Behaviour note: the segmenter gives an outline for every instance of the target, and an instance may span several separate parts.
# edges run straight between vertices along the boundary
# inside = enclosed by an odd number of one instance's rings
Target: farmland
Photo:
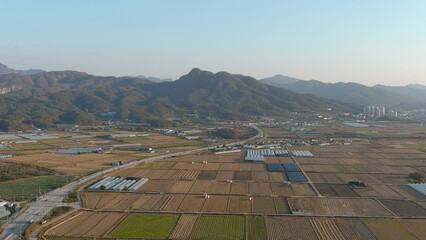
[[[190,239],[219,239],[217,240],[226,239],[243,239],[245,234],[244,233],[244,216],[210,215],[203,215],[200,216],[192,234]]]

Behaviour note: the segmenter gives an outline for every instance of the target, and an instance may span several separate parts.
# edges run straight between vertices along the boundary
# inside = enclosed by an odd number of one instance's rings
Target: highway
[[[25,230],[29,224],[29,220],[33,218],[35,222],[39,220],[55,207],[63,206],[62,200],[72,191],[82,184],[84,184],[97,178],[115,171],[134,166],[139,164],[172,157],[192,154],[197,152],[209,150],[215,147],[207,147],[175,153],[167,154],[144,159],[139,160],[127,163],[120,166],[100,171],[84,177],[61,188],[56,189],[48,193],[38,200],[27,204],[27,209],[4,227],[4,230],[0,236],[0,240],[13,240],[18,238]],[[233,146],[246,143],[245,142],[253,140],[263,136],[264,132],[254,124],[250,124],[248,125],[258,131],[257,135],[248,139],[227,144],[227,146]]]

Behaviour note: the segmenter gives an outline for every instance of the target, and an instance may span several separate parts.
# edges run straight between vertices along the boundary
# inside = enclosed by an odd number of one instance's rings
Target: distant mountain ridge
[[[35,74],[42,72],[43,72],[43,70],[37,69],[22,70],[18,70],[12,69],[5,65],[0,63],[0,75],[3,74],[17,73],[26,74],[30,75]]]
[[[426,106],[426,87],[420,84],[412,85],[408,85],[404,87],[393,87],[378,85],[371,87],[355,83],[345,83],[341,82],[335,83],[326,83],[315,80],[303,80],[280,75],[275,75],[275,76],[259,80],[260,81],[271,85],[288,89],[304,94],[314,94],[325,98],[334,99],[350,103],[356,103],[362,105],[376,105],[401,108],[410,106],[412,108],[421,107]]]
[[[0,84],[4,89],[14,85],[16,90],[0,96],[0,130],[14,130],[28,128],[32,126],[41,127],[48,127],[59,122],[86,124],[92,124],[96,122],[94,114],[112,111],[117,112],[116,116],[117,120],[128,120],[138,122],[153,119],[162,120],[170,116],[183,115],[187,113],[198,113],[205,116],[212,115],[227,119],[247,119],[251,116],[277,116],[291,112],[324,112],[331,108],[333,111],[357,113],[362,109],[360,105],[344,103],[311,95],[302,95],[292,91],[264,84],[251,77],[223,72],[213,73],[195,68],[174,82],[163,82],[157,83],[144,79],[128,77],[101,77],[73,71],[65,71],[45,72],[33,75],[13,74],[0,75]]]

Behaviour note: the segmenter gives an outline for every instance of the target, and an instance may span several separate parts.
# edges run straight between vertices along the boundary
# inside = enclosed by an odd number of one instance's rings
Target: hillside
[[[144,79],[125,77],[119,78],[94,76],[84,73],[71,71],[55,72],[46,72],[30,76],[17,74],[12,74],[0,76],[0,84],[22,86],[22,89],[0,96],[0,129],[5,130],[20,129],[31,126],[48,127],[55,123],[61,122],[85,124],[96,123],[93,114],[111,111],[117,112],[117,119],[128,119],[137,122],[196,112],[204,115],[213,114],[230,119],[244,119],[253,115],[262,115],[275,116],[290,112],[325,111],[326,107],[334,110],[357,113],[362,109],[359,105],[343,103],[310,95],[302,95],[292,91],[267,85],[247,76],[230,74],[225,72],[213,73],[194,68],[190,73],[173,82],[154,83]]]
[[[426,96],[425,90],[403,87],[397,88],[382,86],[369,87],[361,84],[353,83],[345,83],[341,82],[337,83],[325,83],[320,81],[314,80],[305,81],[287,77],[282,81],[275,76],[270,78],[262,79],[260,81],[271,85],[288,89],[304,94],[314,94],[325,98],[334,99],[345,102],[352,103],[356,103],[362,105],[377,105],[390,107],[397,106],[403,107],[404,106],[410,106],[415,108],[421,106],[426,102],[426,98],[415,97],[411,94],[417,90],[416,94]],[[288,81],[289,78],[293,81]],[[408,90],[413,89],[413,91]]]
[[[22,70],[18,70],[12,69],[5,65],[0,63],[0,75],[4,74],[17,73],[26,74],[30,75],[35,74],[42,72],[43,72],[43,70],[37,69]]]

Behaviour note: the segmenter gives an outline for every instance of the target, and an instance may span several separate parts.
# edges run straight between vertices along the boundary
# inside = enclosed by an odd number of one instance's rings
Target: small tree
[[[106,186],[102,185],[100,188],[100,190],[106,190]]]
[[[413,172],[408,175],[408,178],[409,182],[414,183],[421,183],[425,182],[424,174],[419,172]]]

